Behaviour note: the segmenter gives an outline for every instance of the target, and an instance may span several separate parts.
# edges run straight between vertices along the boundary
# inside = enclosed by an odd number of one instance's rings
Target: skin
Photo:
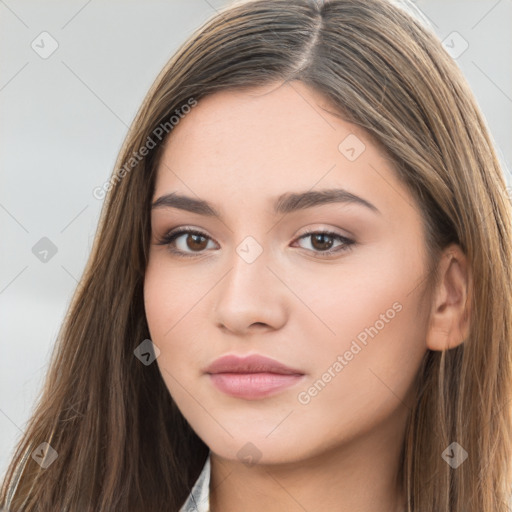
[[[457,245],[446,249],[439,261],[441,275],[436,291],[427,301],[421,294],[428,277],[420,212],[407,188],[397,180],[389,160],[361,129],[327,112],[332,109],[322,95],[299,82],[272,85],[241,92],[219,92],[202,100],[172,131],[158,169],[153,200],[172,191],[209,201],[222,215],[222,220],[174,208],[152,209],[152,239],[144,289],[146,313],[152,339],[161,352],[156,360],[167,388],[186,419],[211,450],[210,511],[366,511],[399,512],[405,509],[403,491],[396,481],[407,416],[414,399],[414,382],[425,351],[451,348],[464,341],[468,327],[464,309],[467,296],[467,260]],[[305,373],[300,383],[258,401],[232,397],[216,389],[202,370],[220,356],[227,354],[263,354]],[[342,187],[372,203],[380,214],[354,203],[332,203],[275,216],[272,203],[279,194]],[[331,230],[356,242],[346,250],[322,258],[322,246],[311,237],[301,238],[306,229]],[[362,331],[372,326],[390,309],[395,313],[366,345],[337,373],[332,367]],[[157,241],[172,229],[182,226],[198,229],[209,238],[197,241],[184,234],[173,245],[192,256],[179,258]],[[366,145],[364,151],[352,162],[337,147],[351,133]],[[246,236],[253,236],[263,252],[250,264],[235,251]],[[298,393],[306,391],[331,368],[331,380],[306,403],[299,402]],[[251,441],[256,464],[241,459]],[[326,238],[334,247],[344,245],[337,238]],[[399,313],[391,307],[400,304]]]

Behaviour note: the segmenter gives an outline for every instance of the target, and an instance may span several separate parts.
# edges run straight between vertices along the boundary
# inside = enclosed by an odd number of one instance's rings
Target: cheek
[[[206,284],[203,288],[197,282],[192,282],[188,273],[178,271],[171,265],[160,264],[155,260],[149,264],[146,272],[144,284],[144,297],[145,311],[151,339],[160,350],[160,354],[156,360],[166,384],[173,395],[179,391],[179,383],[183,384],[200,375],[200,363],[205,360],[205,351],[203,330],[196,320],[207,313],[202,309],[206,303],[202,300],[207,290]]]
[[[337,266],[316,267],[313,271],[297,272],[288,279],[301,302],[296,302],[295,311],[304,313],[297,316],[303,324],[305,331],[311,336],[315,327],[318,333],[316,339],[323,339],[327,346],[332,345],[337,349],[343,348],[343,344],[359,336],[363,342],[369,335],[367,330],[376,325],[378,332],[389,331],[388,327],[389,323],[401,323],[400,319],[413,313],[398,313],[404,306],[414,304],[417,299],[413,292],[422,275],[421,261],[406,254],[389,244],[381,246],[378,251],[374,250],[352,256]]]
[[[149,262],[145,275],[144,288],[144,299],[146,316],[149,328],[155,342],[159,341],[165,343],[186,317],[199,303],[207,288],[207,284],[201,285],[201,280],[193,280],[193,274],[189,271],[181,271],[165,261],[165,256],[159,254]]]
[[[322,393],[323,397],[318,402],[339,400],[341,394],[355,407],[359,400],[377,403],[384,398],[393,396],[392,390],[401,396],[405,396],[415,376],[426,349],[425,342],[426,325],[418,314],[421,309],[420,286],[422,275],[421,260],[391,250],[380,252],[380,259],[351,266],[347,271],[340,267],[339,275],[329,281],[320,274],[316,280],[304,279],[296,284],[306,298],[312,314],[304,314],[300,322],[306,339],[314,340],[314,350],[310,348],[311,384],[318,383],[317,390],[311,390],[311,394]]]
[[[336,440],[359,436],[389,422],[398,421],[412,406],[414,381],[425,352],[424,335],[416,317],[416,304],[413,296],[388,291],[367,301],[364,308],[347,300],[332,328],[337,332],[336,338],[328,333],[318,337],[315,351],[310,351],[310,365],[312,369],[308,379],[294,396],[296,424],[305,432],[322,429],[324,439]]]

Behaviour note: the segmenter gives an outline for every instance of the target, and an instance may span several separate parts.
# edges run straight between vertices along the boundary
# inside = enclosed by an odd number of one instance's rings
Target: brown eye
[[[311,249],[307,247],[301,246],[311,251],[316,255],[321,257],[324,256],[329,256],[346,251],[352,248],[351,246],[355,244],[355,241],[347,238],[337,233],[328,231],[312,231],[301,236],[298,240],[310,240]],[[334,245],[337,240],[338,244]]]
[[[158,241],[158,245],[167,245],[170,252],[178,256],[199,256],[205,253],[208,248],[208,242],[215,242],[202,232],[192,229],[183,229],[173,232],[171,231]],[[334,232],[326,231],[316,231],[304,234],[297,240],[310,239],[310,243],[311,249],[305,248],[319,257],[325,256],[327,257],[351,249],[356,242]],[[338,245],[334,245],[337,240]]]
[[[190,256],[201,255],[207,249],[209,241],[213,240],[200,231],[189,229],[181,229],[181,230],[173,232],[172,231],[159,240],[158,245],[167,245],[170,252],[179,256]]]
[[[191,233],[186,236],[186,243],[187,247],[194,251],[199,251],[205,249],[207,244],[207,243],[204,242],[208,239],[202,235],[200,235]]]
[[[317,233],[312,235],[311,236],[312,246],[316,249],[323,251],[328,250],[332,247],[333,243],[332,236],[328,235],[324,233]]]

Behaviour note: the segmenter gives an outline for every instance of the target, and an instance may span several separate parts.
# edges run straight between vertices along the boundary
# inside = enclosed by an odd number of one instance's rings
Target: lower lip
[[[274,394],[297,383],[305,375],[299,374],[254,373],[219,373],[215,374],[209,374],[213,384],[221,391],[229,395],[240,398],[251,399],[256,399],[266,397]]]

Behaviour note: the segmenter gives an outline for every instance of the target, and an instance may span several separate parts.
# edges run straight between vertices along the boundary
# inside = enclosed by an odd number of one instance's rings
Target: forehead
[[[158,170],[154,197],[174,191],[189,195],[195,195],[217,204],[227,201],[237,204],[260,203],[285,192],[310,190],[318,188],[343,188],[367,198],[383,212],[388,208],[397,210],[397,199],[404,204],[398,215],[403,215],[413,201],[404,185],[397,181],[391,163],[381,149],[374,144],[363,130],[333,114],[332,105],[318,92],[299,82],[291,84],[277,84],[245,90],[227,90],[205,97],[180,120],[168,137]]]
[[[259,164],[265,162],[264,167],[277,171],[272,163],[300,161],[307,153],[308,163],[312,160],[319,164],[338,153],[337,141],[359,128],[342,122],[333,123],[334,116],[326,112],[327,102],[319,93],[299,82],[291,84],[271,85],[245,90],[231,90],[219,92],[200,100],[197,106],[192,109],[171,132],[167,146],[168,152],[182,160],[187,149],[194,148],[194,159],[210,162],[218,167],[227,162],[252,159]]]

